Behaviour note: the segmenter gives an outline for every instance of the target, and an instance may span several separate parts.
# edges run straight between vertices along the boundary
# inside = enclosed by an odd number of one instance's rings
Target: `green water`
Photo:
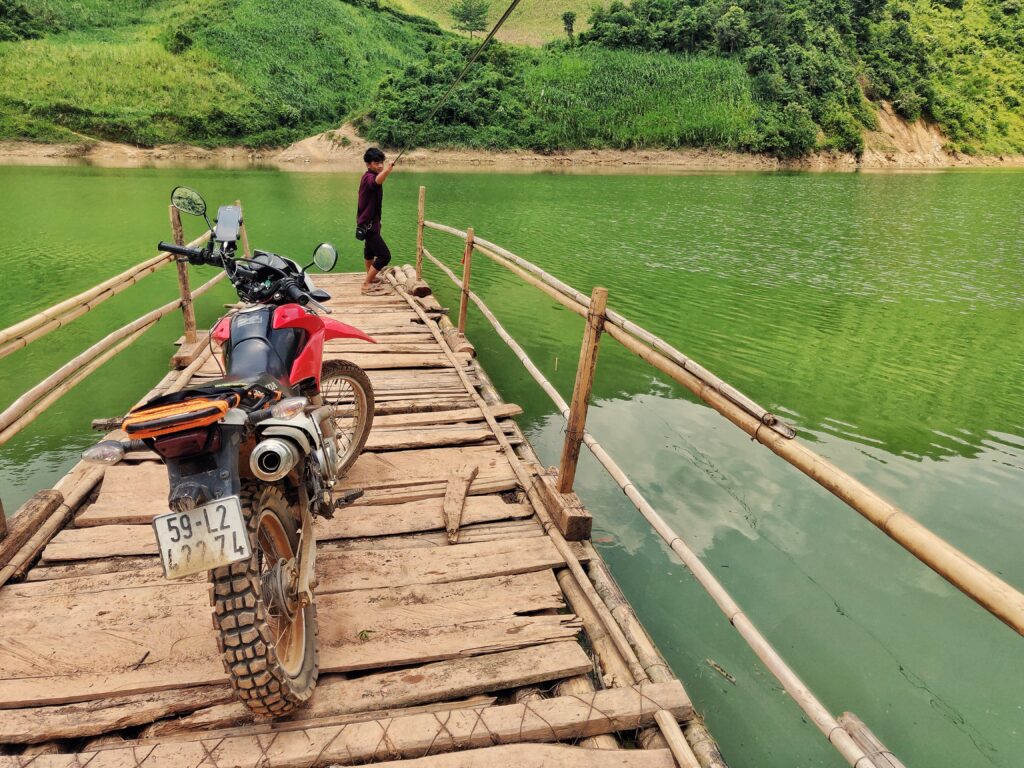
[[[610,307],[651,329],[798,427],[803,440],[1010,582],[1024,588],[1024,343],[1019,332],[1024,316],[1024,173],[620,176],[398,173],[387,184],[384,234],[400,261],[412,260],[417,186],[427,185],[427,218],[476,230],[587,292],[598,283],[610,289]],[[1024,666],[1020,638],[912,558],[866,521],[606,338],[601,350],[590,428],[662,514],[700,555],[772,643],[833,712],[854,711],[911,767],[1024,766]],[[362,266],[351,232],[357,175],[242,171],[107,170],[72,168],[0,168],[3,287],[1,328],[139,262],[167,232],[166,196],[176,183],[196,185],[212,203],[242,198],[253,244],[301,256],[325,238],[342,246],[341,270]],[[685,569],[679,566],[585,451],[576,487],[595,515],[595,538],[641,618],[685,684],[734,768],[844,765],[747,648]],[[105,367],[0,450],[0,496],[10,512],[35,490],[52,484],[92,440],[88,420],[121,413],[162,376],[181,322],[174,315]],[[571,391],[583,322],[483,258],[476,259],[472,284],[566,397]],[[0,361],[0,407],[102,335],[176,295],[175,274],[166,269],[28,349]],[[521,421],[546,464],[557,464],[563,427],[554,409],[483,319],[470,310],[470,332],[483,363],[507,399],[526,408]],[[199,300],[199,323],[211,325],[231,290],[224,286]],[[460,241],[428,232],[427,246],[450,265],[458,264]],[[427,268],[443,302],[455,306],[455,292]],[[735,683],[717,673],[708,660],[728,671]]]

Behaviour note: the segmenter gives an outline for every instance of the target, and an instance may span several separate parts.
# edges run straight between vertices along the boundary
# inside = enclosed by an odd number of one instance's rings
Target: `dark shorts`
[[[389,249],[379,232],[370,232],[364,242],[364,259],[367,261],[373,261],[373,266],[378,270],[382,269],[391,261],[391,254]]]

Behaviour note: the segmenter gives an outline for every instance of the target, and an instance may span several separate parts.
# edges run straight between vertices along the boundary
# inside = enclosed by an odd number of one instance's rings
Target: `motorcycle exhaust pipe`
[[[253,450],[250,459],[250,467],[254,475],[261,480],[272,482],[281,479],[291,471],[301,458],[299,450],[290,442],[283,439],[271,437],[261,441]]]

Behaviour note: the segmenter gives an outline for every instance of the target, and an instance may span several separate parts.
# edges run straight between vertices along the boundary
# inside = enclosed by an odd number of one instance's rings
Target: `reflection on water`
[[[427,185],[427,218],[478,231],[583,290],[608,286],[611,307],[650,329],[797,426],[803,440],[1013,584],[1023,585],[1024,498],[1024,271],[1023,173],[961,173],[916,175],[732,174],[641,176],[396,173],[388,183],[383,232],[400,262],[412,257],[417,186]],[[834,712],[856,711],[909,766],[1024,765],[1021,640],[829,495],[610,340],[604,340],[589,428],[738,600],[762,631]],[[292,174],[273,172],[0,168],[7,199],[0,215],[6,295],[0,310],[1,328],[138,262],[167,234],[167,194],[176,183],[194,186],[214,205],[241,197],[254,245],[301,255],[324,239],[340,244],[343,270],[359,270],[362,256],[351,236],[358,174]],[[595,536],[617,577],[717,735],[731,766],[781,767],[842,765],[705,596],[591,459],[584,454],[576,487],[595,514]],[[122,413],[163,374],[180,322],[171,317],[0,450],[0,494],[9,510],[59,476],[91,441],[88,419]],[[572,391],[582,322],[507,272],[477,257],[472,284],[565,397]],[[176,295],[175,274],[165,269],[27,351],[0,360],[0,407],[105,333]],[[546,464],[556,464],[563,436],[561,419],[505,346],[472,309],[469,329],[482,361],[508,400],[524,405],[523,424]],[[454,237],[428,232],[430,251],[455,266],[462,248]],[[200,323],[210,325],[232,293],[225,285],[199,302]],[[455,307],[456,293],[429,265],[426,273],[444,303]]]

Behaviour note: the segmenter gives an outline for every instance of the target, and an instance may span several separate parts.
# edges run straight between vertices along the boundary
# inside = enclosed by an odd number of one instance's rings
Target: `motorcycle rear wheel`
[[[240,699],[257,715],[275,717],[288,714],[304,704],[312,694],[318,677],[317,617],[315,603],[302,607],[297,600],[288,600],[287,578],[280,576],[280,563],[297,557],[299,546],[297,522],[302,517],[295,505],[290,505],[280,487],[254,482],[243,483],[240,501],[254,551],[249,559],[211,571],[213,617],[223,661],[231,683]]]
[[[323,363],[321,376],[320,395],[324,403],[333,407],[331,419],[334,426],[338,447],[337,476],[341,476],[354,462],[363,450],[372,425],[375,405],[373,389],[369,377],[359,366],[345,360],[331,360]]]

